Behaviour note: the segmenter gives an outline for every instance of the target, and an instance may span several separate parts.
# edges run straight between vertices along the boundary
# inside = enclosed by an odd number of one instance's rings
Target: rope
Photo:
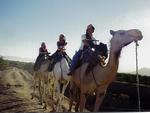
[[[99,86],[99,85],[96,80],[92,69],[93,80],[94,79],[96,85]]]
[[[136,53],[136,77],[137,83],[137,87],[138,101],[138,105],[139,113],[141,111],[141,107],[140,96],[139,83],[138,69],[138,56],[137,47],[140,45],[136,42],[135,41],[136,47],[135,46],[136,51],[135,49]]]

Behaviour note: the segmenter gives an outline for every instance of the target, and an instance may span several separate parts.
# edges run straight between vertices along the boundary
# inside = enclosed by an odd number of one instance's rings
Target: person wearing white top
[[[82,39],[81,44],[81,45],[79,49],[79,50],[83,50],[86,43],[89,39],[86,39],[86,34],[83,34],[81,37],[81,41]],[[96,40],[92,35],[91,40],[93,40],[93,43],[96,44],[97,44]]]
[[[91,24],[90,23],[87,27],[86,32],[86,34],[83,34],[81,37],[81,45],[79,49],[75,54],[73,57],[70,68],[70,73],[69,71],[68,75],[72,75],[73,72],[77,64],[77,63],[81,56],[84,50],[89,49],[93,50],[91,49],[95,47],[93,46],[96,45],[96,41],[94,37],[93,36],[94,31],[95,29],[93,25]]]

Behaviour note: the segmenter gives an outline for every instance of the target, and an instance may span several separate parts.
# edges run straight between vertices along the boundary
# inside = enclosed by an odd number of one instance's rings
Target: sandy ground
[[[0,112],[48,112],[53,111],[51,104],[46,110],[44,110],[42,105],[39,105],[39,102],[37,98],[31,99],[31,95],[32,91],[31,85],[33,81],[32,75],[22,70],[15,68],[14,68],[1,72],[0,73]],[[63,104],[65,106],[64,108],[65,112],[67,110],[69,105],[67,100],[66,98]],[[54,107],[55,103],[53,100],[49,100]]]

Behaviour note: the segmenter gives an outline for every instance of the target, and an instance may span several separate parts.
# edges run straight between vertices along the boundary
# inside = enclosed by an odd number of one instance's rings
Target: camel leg
[[[43,93],[44,97],[43,95],[44,102],[45,104],[43,108],[46,109],[47,109],[48,102],[47,89],[47,85],[46,81],[42,81],[44,82],[43,87]]]
[[[35,77],[36,75],[34,71],[33,78],[33,91],[31,95],[31,99],[33,99],[35,95],[36,83],[36,78]]]
[[[79,112],[78,107],[79,109],[79,101],[78,101],[75,106],[75,112]]]
[[[69,108],[68,112],[71,112],[72,107],[73,103],[73,101],[74,100],[70,99]]]
[[[57,90],[55,82],[56,80],[53,78],[51,82],[52,82],[51,90],[52,94],[52,95],[53,100],[56,96]]]
[[[61,99],[61,95],[60,91],[61,93],[60,88],[61,88],[59,83],[56,79],[56,84],[57,88],[56,86],[57,92],[57,98],[56,102],[57,100],[56,108],[56,112],[59,112],[60,110],[60,106],[61,102],[60,104]]]
[[[94,108],[94,112],[98,111],[101,104],[104,98],[105,94],[104,92],[102,93],[97,93],[96,96],[96,100]]]
[[[74,99],[72,98],[74,97],[73,93],[74,93],[73,89],[69,89],[69,96],[70,100],[69,105],[69,110],[67,111],[71,112],[73,104]]]
[[[45,94],[45,106],[47,107],[48,106],[49,96],[50,91],[49,90],[49,83],[50,85],[49,79],[50,81],[49,75],[50,74],[46,73],[45,84],[44,83],[45,87],[45,92],[44,90]],[[46,107],[46,109],[47,109],[47,108]]]
[[[85,94],[81,93],[80,94],[80,112],[83,112],[83,110],[85,106],[86,101],[86,97]]]
[[[64,94],[66,89],[69,82],[67,84],[63,85],[62,92],[62,94]]]
[[[38,87],[39,91],[39,95],[40,99],[39,97],[40,105],[44,104],[43,103],[43,98],[42,91],[43,93],[42,89],[43,91],[42,87],[43,89],[41,79],[39,79],[39,89]]]
[[[70,82],[69,94],[70,98],[69,110],[68,110],[70,113],[73,105],[73,101],[76,101],[75,108],[75,112],[80,112],[78,111],[80,102],[79,101],[79,94],[78,96],[79,92],[78,89],[73,82]]]
[[[61,92],[62,96],[61,101],[62,102],[64,98],[64,94],[69,82],[66,83],[66,84],[62,86],[62,94]]]
[[[35,95],[36,83],[35,79],[33,85],[33,91],[31,95],[31,99],[33,99]]]
[[[69,108],[68,112],[71,112],[72,107],[74,99],[73,101],[73,94],[75,90],[73,90],[73,86],[71,81],[70,83],[69,86],[69,97],[70,99],[69,104]]]
[[[62,91],[60,91],[59,102],[59,109],[61,109],[62,104],[64,97],[64,93],[69,82],[67,84],[63,85],[62,86]],[[60,87],[61,87],[61,86],[60,85]]]

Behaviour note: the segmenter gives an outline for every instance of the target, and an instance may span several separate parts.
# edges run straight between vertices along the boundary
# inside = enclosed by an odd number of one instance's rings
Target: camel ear
[[[116,31],[110,30],[110,34],[114,36],[115,32]]]

